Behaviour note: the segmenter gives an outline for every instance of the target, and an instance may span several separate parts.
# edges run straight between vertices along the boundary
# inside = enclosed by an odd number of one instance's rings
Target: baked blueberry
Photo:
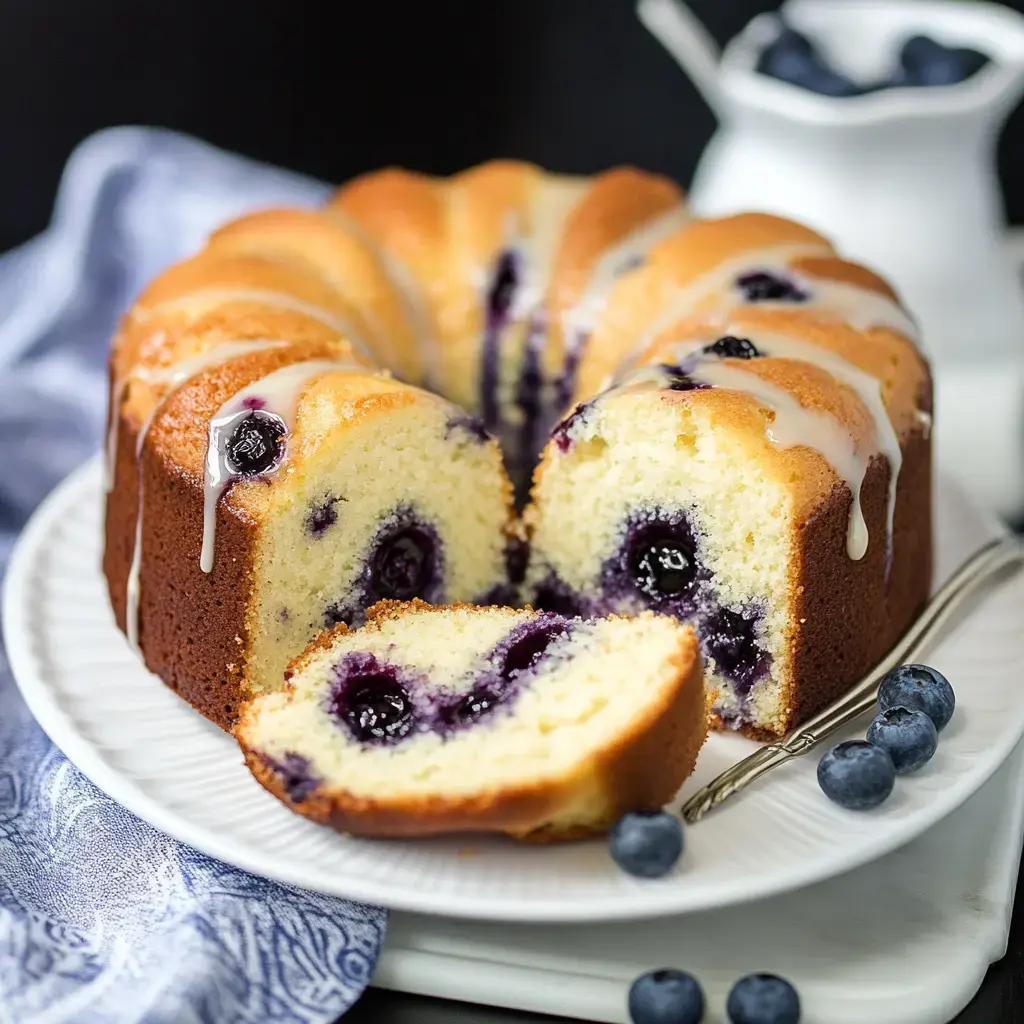
[[[354,737],[362,743],[392,743],[404,738],[413,729],[415,709],[410,694],[391,672],[381,671],[376,673],[357,674],[341,680],[335,687],[332,697],[331,711],[346,724]]]
[[[451,725],[471,723],[485,716],[495,709],[502,701],[503,695],[500,690],[492,686],[479,686],[460,700],[445,717]]]
[[[665,968],[640,975],[633,983],[628,995],[628,1010],[632,1024],[700,1024],[705,1011],[705,998],[699,982],[691,974],[678,970]]]
[[[766,973],[755,973],[740,978],[734,985],[729,994],[726,1008],[730,1024],[799,1024],[801,1013],[799,996],[792,984],[777,975]]]
[[[868,728],[866,737],[869,742],[886,750],[892,758],[897,773],[902,774],[916,771],[931,759],[937,748],[938,736],[936,728],[930,717],[922,711],[896,706],[879,713]]]
[[[583,608],[578,595],[574,592],[558,577],[551,575],[535,588],[532,603],[535,608],[554,613],[567,618],[572,618],[583,614]]]
[[[704,352],[715,355],[721,358],[734,358],[747,360],[760,357],[761,353],[749,339],[730,336],[725,336],[705,347]]]
[[[953,716],[955,705],[954,692],[947,679],[933,668],[917,664],[899,666],[887,674],[879,687],[879,707],[883,712],[897,706],[922,711],[929,716],[940,733]]]
[[[716,669],[732,682],[741,696],[746,694],[768,668],[769,656],[760,645],[758,628],[762,615],[756,608],[737,612],[727,608],[719,608],[707,616],[700,625],[703,651],[715,660]]]
[[[425,530],[417,526],[407,526],[383,540],[377,547],[370,566],[370,589],[376,597],[399,600],[409,600],[416,597],[424,597],[428,588],[433,581],[436,558],[436,547],[433,537]]]
[[[276,415],[259,411],[254,411],[241,418],[227,439],[224,450],[225,460],[230,471],[239,475],[249,477],[265,473],[277,465],[283,455],[283,445],[281,440],[287,429],[283,421]]]
[[[627,562],[629,574],[638,590],[656,603],[680,597],[689,590],[695,578],[697,566],[693,541],[682,529],[663,524],[652,524],[638,529],[630,541]]]
[[[696,380],[688,373],[678,367],[666,366],[666,387],[671,391],[683,392],[708,389],[709,385]]]
[[[516,637],[509,645],[504,654],[501,670],[502,678],[511,680],[536,666],[543,658],[547,650],[554,642],[565,637],[567,632],[566,624],[558,619],[552,622],[530,623],[524,628],[522,634]]]
[[[670,871],[680,858],[684,847],[684,838],[682,824],[678,818],[664,811],[651,812],[630,812],[617,821],[610,834],[609,845],[611,856],[621,869],[632,875],[644,878],[658,878]]]
[[[502,324],[509,313],[520,278],[520,262],[517,252],[507,249],[499,256],[486,301],[488,321],[492,324]]]
[[[806,302],[810,296],[793,281],[775,273],[764,271],[754,271],[741,276],[735,284],[749,304],[767,301]]]
[[[835,803],[852,810],[864,810],[878,806],[890,795],[895,783],[896,772],[892,757],[885,749],[868,742],[855,740],[841,743],[823,755],[817,769],[817,779],[822,791]]]
[[[281,758],[277,760],[264,755],[263,760],[279,777],[289,799],[296,803],[301,802],[319,787],[321,781],[312,775],[308,759],[293,752],[288,752]]]
[[[491,436],[485,427],[482,420],[477,417],[464,414],[450,418],[446,425],[445,434],[445,440],[449,439],[453,434],[462,433],[467,435],[479,443],[483,444],[490,440]]]
[[[322,500],[311,505],[305,521],[305,528],[307,533],[314,537],[320,537],[332,526],[336,523],[338,516],[336,505],[341,499],[332,496],[328,496]]]
[[[588,412],[592,408],[592,403],[584,403],[576,406],[572,413],[558,424],[551,433],[551,437],[561,453],[567,453],[572,446],[572,432],[575,427],[583,422]]]

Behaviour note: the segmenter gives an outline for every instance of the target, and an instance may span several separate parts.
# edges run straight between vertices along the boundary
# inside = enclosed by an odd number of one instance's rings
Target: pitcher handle
[[[725,106],[721,92],[719,74],[720,48],[703,24],[683,0],[637,0],[637,16],[644,25],[667,50],[686,73],[717,118],[722,119]]]

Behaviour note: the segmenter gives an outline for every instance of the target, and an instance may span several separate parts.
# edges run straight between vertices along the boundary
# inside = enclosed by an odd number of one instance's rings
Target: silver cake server
[[[689,798],[681,809],[686,823],[696,823],[708,812],[773,769],[813,749],[846,724],[866,713],[876,705],[881,678],[894,667],[919,660],[954,614],[987,583],[1011,566],[1018,568],[1024,563],[1024,542],[1012,535],[992,540],[969,557],[932,598],[921,615],[899,642],[868,676],[830,706],[780,740],[762,747],[724,772]]]

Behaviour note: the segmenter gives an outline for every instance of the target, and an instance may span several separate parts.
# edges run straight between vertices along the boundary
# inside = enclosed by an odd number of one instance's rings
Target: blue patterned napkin
[[[360,996],[375,965],[386,929],[386,912],[263,880],[209,859],[157,832],[100,793],[49,742],[20,701],[0,645],[0,1023],[5,1024],[267,1024],[318,1024],[336,1019]],[[16,533],[34,507],[61,479],[99,447],[105,412],[105,358],[114,323],[131,298],[159,269],[199,247],[208,231],[223,220],[261,206],[315,203],[326,191],[315,182],[231,156],[194,140],[161,130],[127,128],[101,132],[78,147],[65,169],[51,226],[43,235],[0,259],[0,574],[5,567]]]

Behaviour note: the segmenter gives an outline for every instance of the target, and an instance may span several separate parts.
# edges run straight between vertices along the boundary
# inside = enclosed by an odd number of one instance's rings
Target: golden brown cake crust
[[[318,791],[297,804],[288,797],[281,779],[260,753],[247,745],[245,711],[235,732],[249,769],[260,784],[294,811],[346,834],[370,837],[408,838],[453,833],[499,832],[533,842],[576,839],[604,832],[626,811],[658,810],[671,800],[692,770],[707,734],[706,698],[699,647],[692,629],[684,628],[672,662],[673,681],[657,702],[652,702],[631,729],[561,780],[497,789],[471,798],[367,799],[338,789]],[[583,799],[592,804],[595,794],[603,812],[601,816],[566,828],[559,824],[567,809]],[[370,629],[386,617],[400,617],[407,606],[396,601],[377,604]],[[330,639],[322,636],[291,666],[299,672],[313,653],[331,649]]]
[[[195,481],[154,449],[145,448],[141,462],[146,506],[143,521],[143,550],[140,583],[144,601],[140,610],[140,640],[146,666],[176,693],[222,729],[229,730],[244,696],[244,668],[248,644],[245,622],[250,587],[253,527],[220,505],[217,520],[217,573],[204,574],[199,566],[202,531],[202,491]],[[103,566],[118,627],[126,630],[126,592],[134,542],[138,496],[135,453],[136,434],[129,421],[122,420],[115,485],[108,499]]]

